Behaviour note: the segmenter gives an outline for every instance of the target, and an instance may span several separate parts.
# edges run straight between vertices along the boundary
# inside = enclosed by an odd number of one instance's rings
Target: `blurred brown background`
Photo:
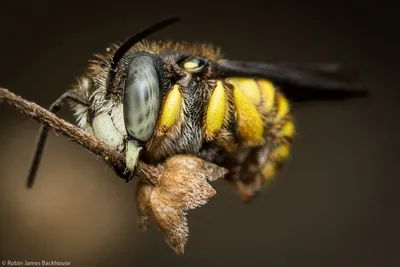
[[[393,7],[364,3],[294,4],[282,0],[279,4],[268,1],[221,2],[215,1],[133,1],[73,2],[50,1],[2,2],[0,21],[0,84],[46,108],[82,73],[93,53],[101,52],[112,42],[124,39],[136,31],[170,15],[182,16],[183,22],[154,35],[151,39],[177,39],[208,41],[221,45],[229,58],[263,61],[340,62],[357,69],[372,89],[372,98],[341,103],[313,103],[296,109],[299,134],[294,146],[292,158],[275,182],[250,204],[244,205],[229,185],[223,181],[216,182],[217,196],[205,206],[189,213],[190,236],[185,255],[179,258],[165,243],[162,235],[154,226],[148,233],[141,233],[136,224],[135,183],[127,184],[116,176],[96,157],[62,137],[50,136],[34,190],[26,190],[25,182],[38,125],[4,104],[0,106],[0,215],[0,260],[47,260],[70,261],[72,266],[345,266],[399,266],[398,189],[400,174],[397,153],[399,147],[399,65],[398,14]],[[66,108],[59,115],[72,122],[72,114]]]

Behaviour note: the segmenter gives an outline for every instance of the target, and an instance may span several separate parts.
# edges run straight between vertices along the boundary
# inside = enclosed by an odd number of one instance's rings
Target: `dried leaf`
[[[137,201],[138,215],[138,224],[140,228],[142,231],[146,231],[148,229],[149,225],[149,208],[150,198],[151,194],[155,187],[149,184],[143,183],[144,182],[139,182],[137,188],[136,197]]]
[[[211,163],[206,162],[196,157],[187,155],[178,155],[168,159],[165,163],[157,184],[151,185],[140,183],[138,186],[137,197],[140,223],[142,227],[148,226],[148,217],[151,216],[162,231],[169,246],[179,254],[183,254],[189,233],[186,216],[187,211],[205,204],[217,193],[207,181],[213,181],[224,176],[227,172],[227,170]]]

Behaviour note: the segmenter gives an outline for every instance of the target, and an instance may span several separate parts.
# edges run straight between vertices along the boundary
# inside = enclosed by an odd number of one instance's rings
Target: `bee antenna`
[[[128,39],[119,47],[115,53],[111,63],[111,68],[109,74],[107,86],[107,92],[111,88],[115,74],[117,65],[123,56],[136,44],[143,39],[147,37],[153,33],[158,31],[168,26],[181,20],[180,18],[176,17],[165,19],[149,27],[134,35]]]

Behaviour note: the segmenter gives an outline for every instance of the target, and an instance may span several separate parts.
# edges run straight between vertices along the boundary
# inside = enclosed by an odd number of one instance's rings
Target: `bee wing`
[[[351,82],[356,82],[359,76],[354,71],[349,68],[344,67],[343,65],[332,63],[302,63],[302,64],[290,62],[282,62],[277,64],[283,67],[291,69],[296,69],[296,70],[314,74],[319,75],[325,76],[327,78],[337,79],[342,81]]]
[[[337,64],[305,64],[283,63],[263,63],[243,61],[227,60],[221,60],[219,61],[210,63],[210,73],[213,78],[236,77],[263,78],[269,80],[279,87],[286,96],[293,101],[326,100],[336,100],[365,96],[369,94],[367,88],[354,77],[354,74]]]

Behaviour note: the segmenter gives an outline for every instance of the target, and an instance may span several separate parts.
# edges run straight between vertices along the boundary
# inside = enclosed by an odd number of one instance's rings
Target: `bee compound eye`
[[[160,97],[158,75],[151,58],[147,56],[140,56],[133,59],[129,64],[127,71],[127,78],[125,84],[123,105],[124,103],[124,118],[126,130],[130,137],[140,142],[146,142],[152,135],[156,125],[156,122],[160,108]]]

